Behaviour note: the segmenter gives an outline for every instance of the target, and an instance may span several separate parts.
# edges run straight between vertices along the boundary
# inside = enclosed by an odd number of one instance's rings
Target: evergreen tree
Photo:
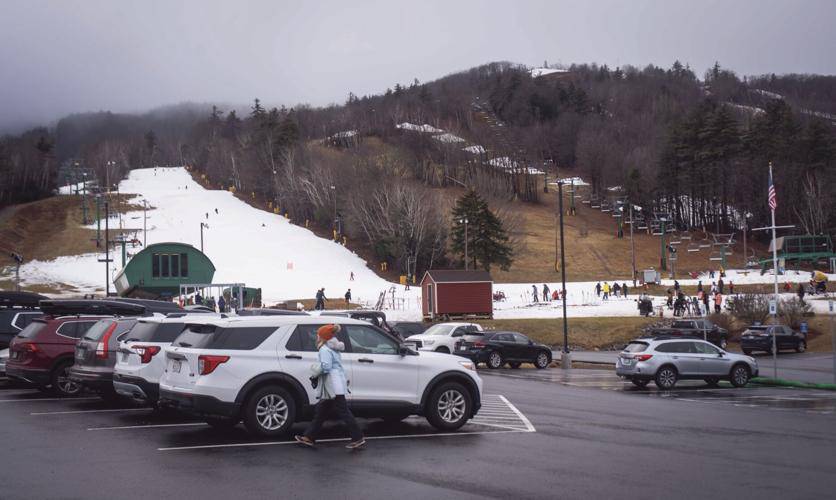
[[[503,270],[508,270],[513,261],[513,250],[510,245],[508,236],[502,222],[490,209],[487,203],[473,190],[458,199],[453,211],[453,218],[451,230],[453,252],[464,257],[465,247],[465,225],[462,221],[467,220],[467,244],[468,256],[473,268],[480,267],[489,272],[492,265],[497,265]]]

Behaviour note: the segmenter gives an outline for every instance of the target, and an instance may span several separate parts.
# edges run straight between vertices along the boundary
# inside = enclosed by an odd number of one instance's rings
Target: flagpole
[[[777,316],[779,301],[778,271],[777,248],[775,213],[774,205],[770,204],[771,212],[772,248],[773,258],[774,280],[774,293],[775,309],[773,317],[774,324],[777,324]],[[772,350],[774,378],[777,379],[777,351],[776,328],[772,328]],[[772,163],[770,160],[769,165],[769,172],[770,188],[774,189],[774,184],[772,172]]]

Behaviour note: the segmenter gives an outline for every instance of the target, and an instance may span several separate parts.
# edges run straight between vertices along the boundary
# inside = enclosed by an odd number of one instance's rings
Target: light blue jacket
[[[318,359],[321,369],[321,383],[319,387],[318,399],[331,399],[336,396],[341,395],[346,395],[348,383],[344,368],[341,362],[341,356],[340,351],[344,351],[344,344],[334,337],[320,347],[318,354]]]

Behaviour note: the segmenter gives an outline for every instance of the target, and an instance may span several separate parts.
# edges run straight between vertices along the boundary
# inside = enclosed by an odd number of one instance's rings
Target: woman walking
[[[321,326],[317,331],[318,364],[314,364],[312,368],[314,373],[311,379],[317,381],[318,395],[319,402],[316,406],[314,418],[303,436],[295,435],[296,441],[307,446],[313,447],[323,424],[334,410],[339,419],[343,421],[348,428],[351,441],[345,448],[352,449],[357,449],[365,445],[365,439],[354,417],[348,408],[345,396],[348,384],[344,369],[342,365],[340,352],[346,347],[335,337],[340,330],[340,325],[334,324]]]

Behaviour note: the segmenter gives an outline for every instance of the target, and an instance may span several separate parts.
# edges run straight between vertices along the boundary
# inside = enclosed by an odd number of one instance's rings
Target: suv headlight
[[[476,369],[474,363],[469,361],[459,361],[459,364],[465,368],[471,370],[475,371]]]

